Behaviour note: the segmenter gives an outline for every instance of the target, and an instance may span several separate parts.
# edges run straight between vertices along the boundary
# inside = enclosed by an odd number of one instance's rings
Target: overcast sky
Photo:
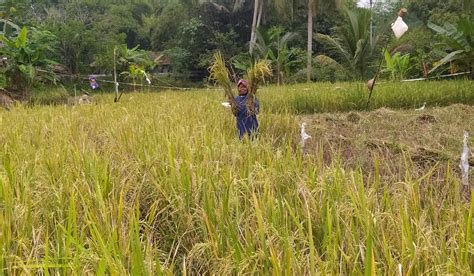
[[[357,5],[360,7],[369,7],[370,5],[370,0],[359,0]]]

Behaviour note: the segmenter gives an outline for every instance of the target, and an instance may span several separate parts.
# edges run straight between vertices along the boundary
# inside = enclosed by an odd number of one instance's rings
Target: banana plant
[[[139,45],[138,45],[133,48],[129,48],[124,44],[117,47],[118,62],[120,66],[121,65],[129,66],[132,64],[136,64],[142,67],[147,67],[152,66],[153,62],[150,57],[148,52],[144,50],[139,49]]]
[[[149,52],[144,50],[139,49],[139,45],[135,46],[136,47],[130,49],[125,45],[121,45],[117,47],[117,57],[118,55],[117,63],[118,69],[121,75],[125,77],[134,82],[134,91],[136,84],[136,80],[140,80],[146,79],[148,83],[150,83],[146,71],[150,70],[160,62],[160,56],[156,60],[152,60]]]
[[[54,51],[55,36],[51,33],[46,31],[41,31],[34,29],[29,34],[25,26],[23,27],[16,38],[10,38],[0,34],[0,40],[4,45],[0,50],[1,55],[5,65],[1,69],[1,74],[5,77],[6,83],[6,88],[17,94],[25,99],[29,98],[32,87],[37,84],[43,81],[48,81],[55,82],[56,78],[52,66],[58,63],[48,58]]]
[[[444,65],[452,62],[458,65],[467,67],[467,69],[471,71],[471,78],[474,79],[474,21],[468,18],[462,18],[458,21],[456,26],[446,22],[443,27],[437,25],[430,22],[428,23],[428,27],[435,31],[440,37],[442,41],[437,45],[443,48],[447,53],[442,59],[435,63],[435,66],[428,72],[430,73],[438,69]]]
[[[384,48],[385,67],[386,68],[381,71],[384,72],[389,72],[391,77],[391,80],[399,80],[404,79],[410,67],[410,56],[409,54],[401,55],[398,52],[392,55],[385,49]]]
[[[133,89],[135,93],[136,89],[137,81],[140,81],[140,85],[144,84],[143,83],[144,78],[145,79],[150,83],[150,81],[144,69],[140,66],[135,64],[131,64],[129,67],[128,71],[124,71],[119,74],[122,75],[126,78],[132,81]]]
[[[289,76],[290,72],[290,68],[295,61],[294,57],[296,54],[296,49],[287,47],[289,43],[298,37],[297,33],[287,32],[281,27],[274,27],[268,30],[265,36],[259,32],[256,32],[257,40],[254,46],[256,52],[256,56],[261,59],[267,59],[271,60],[274,66],[277,79],[277,84],[280,85],[284,83],[284,78]]]

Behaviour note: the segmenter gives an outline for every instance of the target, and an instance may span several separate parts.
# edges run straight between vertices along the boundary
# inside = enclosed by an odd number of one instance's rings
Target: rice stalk
[[[270,64],[269,60],[260,60],[252,65],[247,71],[245,77],[248,81],[249,86],[248,88],[249,90],[247,102],[247,106],[251,114],[255,114],[255,95],[259,86],[264,83],[266,78],[272,75]]]
[[[242,143],[236,139],[230,116],[215,116],[227,112],[214,103],[219,100],[215,93],[201,90],[196,93],[166,92],[134,95],[118,106],[112,103],[112,95],[105,95],[101,103],[93,106],[59,107],[16,107],[9,113],[0,111],[0,230],[0,275],[34,274],[85,275],[123,274],[170,275],[176,274],[201,275],[267,274],[298,275],[318,274],[367,275],[470,275],[474,272],[473,251],[473,225],[474,203],[466,205],[457,192],[461,182],[458,174],[449,163],[427,168],[409,162],[404,168],[402,157],[397,162],[403,169],[399,171],[384,171],[395,162],[377,154],[368,169],[349,167],[343,158],[320,142],[316,147],[314,155],[302,155],[294,149],[299,140],[296,108],[334,110],[351,107],[345,93],[320,84],[259,89],[259,97],[267,107],[261,117],[261,138],[253,143]],[[461,128],[473,129],[472,119],[458,124],[459,112],[472,112],[472,106],[462,106],[451,109],[433,125],[433,130],[458,134]],[[467,82],[439,83],[432,90],[457,92],[457,88],[473,99]],[[397,99],[388,92],[398,92],[385,84],[375,102],[388,104]],[[446,100],[421,89],[430,87],[428,83],[402,86],[429,98]],[[445,140],[435,140],[457,155],[458,141],[447,136]],[[360,128],[367,126],[366,132],[382,126],[380,118],[371,123],[360,123]],[[334,155],[329,163],[325,153]],[[411,120],[414,128],[420,125]],[[322,126],[318,130],[330,132]]]
[[[245,77],[248,81],[249,85],[249,93],[255,95],[257,90],[259,86],[260,85],[265,82],[265,78],[270,77],[272,74],[270,63],[268,60],[261,60],[252,65],[247,71]]]
[[[225,94],[229,101],[232,107],[235,108],[236,104],[233,91],[232,90],[232,83],[229,76],[229,72],[225,64],[225,60],[219,50],[213,56],[214,61],[208,70],[209,70],[210,74],[209,78],[214,81],[224,89]]]

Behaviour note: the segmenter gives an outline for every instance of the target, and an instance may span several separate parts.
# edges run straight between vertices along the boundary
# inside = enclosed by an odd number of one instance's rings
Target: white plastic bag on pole
[[[408,29],[408,25],[404,22],[402,17],[398,16],[398,17],[391,27],[397,39],[401,37]]]

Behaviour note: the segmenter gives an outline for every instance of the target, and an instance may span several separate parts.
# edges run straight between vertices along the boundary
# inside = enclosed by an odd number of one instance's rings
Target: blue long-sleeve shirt
[[[237,105],[237,111],[235,115],[237,119],[237,128],[239,132],[239,137],[241,140],[246,133],[252,138],[256,132],[258,128],[258,122],[256,114],[258,114],[259,110],[259,103],[257,99],[254,100],[255,113],[253,114],[250,113],[247,106],[247,98],[248,100],[247,94],[243,96],[236,96],[235,98]]]

